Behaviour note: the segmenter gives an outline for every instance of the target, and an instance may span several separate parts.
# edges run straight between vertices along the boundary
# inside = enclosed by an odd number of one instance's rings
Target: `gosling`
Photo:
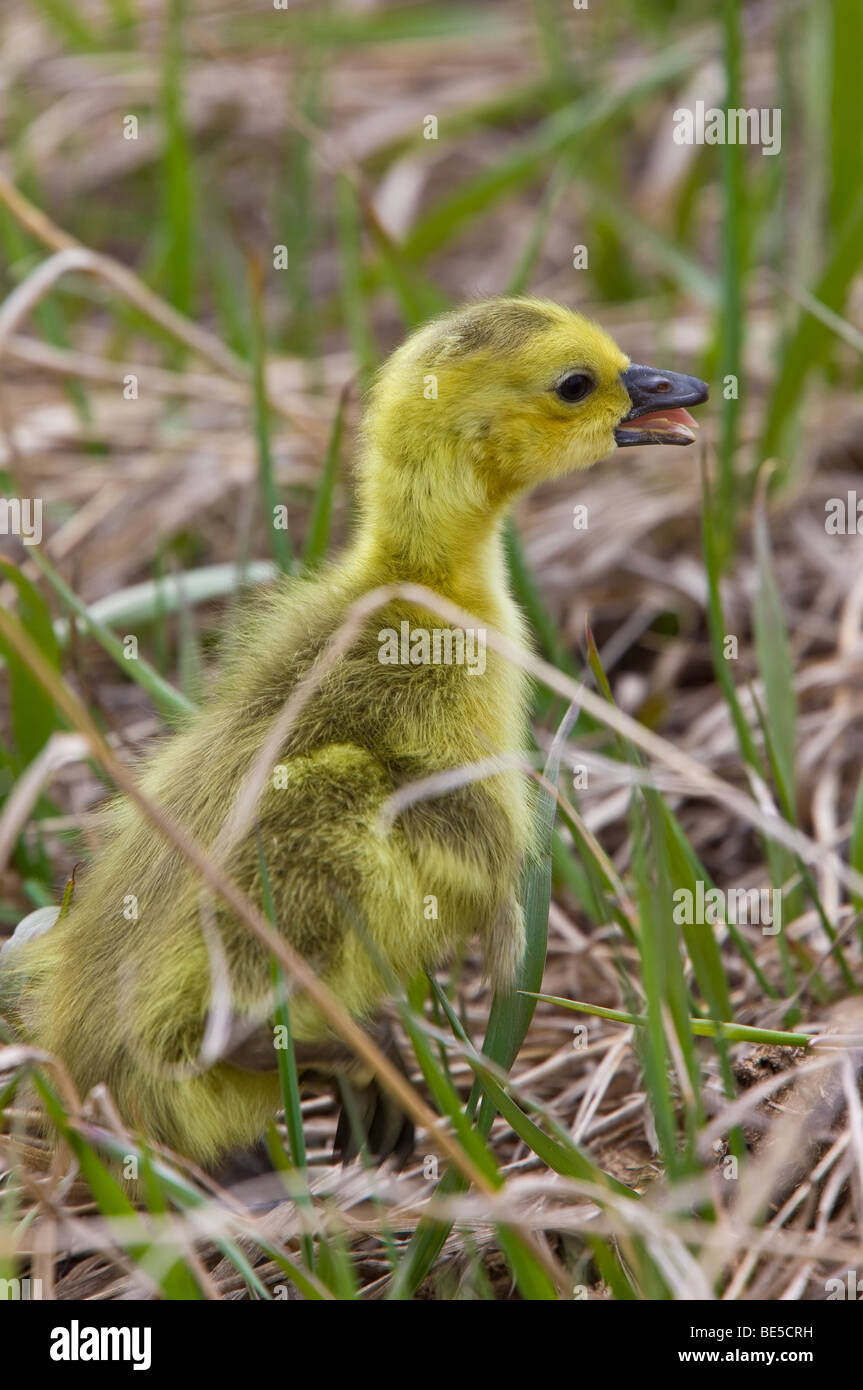
[[[365,414],[358,470],[359,523],[349,550],[326,569],[272,587],[232,636],[218,686],[209,703],[147,762],[140,785],[210,850],[275,721],[359,597],[380,585],[413,580],[476,615],[477,633],[461,633],[413,604],[396,598],[370,617],[292,725],[255,810],[255,824],[232,845],[223,865],[254,902],[264,907],[263,859],[279,932],[307,959],[351,1014],[372,1029],[393,977],[404,982],[449,960],[477,931],[490,981],[498,992],[511,989],[523,954],[524,924],[517,889],[533,835],[528,779],[511,770],[411,803],[388,828],[379,813],[395,790],[418,778],[528,748],[529,681],[523,673],[480,642],[486,626],[529,646],[527,625],[509,589],[501,528],[512,499],[543,481],[587,468],[620,446],[692,443],[695,423],[686,408],[707,400],[707,386],[692,377],[633,364],[601,328],[549,301],[500,298],[469,305],[430,322],[408,338],[378,373]],[[82,1095],[104,1082],[128,1126],[215,1172],[233,1154],[253,1150],[280,1107],[268,953],[215,897],[206,901],[200,877],[131,803],[120,798],[109,806],[106,844],[55,925],[25,923],[2,953],[6,1006],[37,1047],[60,1056]],[[351,1075],[351,1060],[309,999],[298,993],[289,1003],[301,1072]],[[373,1080],[353,1072],[369,1101],[362,1110],[372,1151],[404,1158],[413,1143],[410,1125],[383,1104]],[[216,1062],[200,1062],[213,1000],[213,931],[230,985],[228,1039]]]

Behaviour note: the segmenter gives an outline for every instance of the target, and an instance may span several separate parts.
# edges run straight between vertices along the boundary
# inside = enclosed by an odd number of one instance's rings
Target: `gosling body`
[[[413,802],[387,824],[380,811],[396,789],[430,775],[527,749],[530,689],[525,675],[487,646],[482,670],[466,661],[382,661],[385,631],[446,629],[443,619],[399,598],[374,612],[301,710],[278,752],[256,806],[254,823],[222,854],[223,826],[275,722],[358,598],[381,584],[417,581],[468,610],[477,621],[527,646],[527,628],[508,588],[501,527],[511,498],[539,481],[588,466],[615,448],[615,431],[635,408],[624,378],[630,361],[601,329],[549,302],[519,299],[475,304],[424,327],[392,356],[373,389],[363,429],[358,479],[359,526],[344,557],[310,577],[287,579],[263,595],[228,641],[218,686],[200,713],[156,752],[142,772],[141,787],[210,850],[257,905],[264,907],[263,858],[279,931],[310,962],[353,1015],[372,1024],[393,975],[402,981],[445,962],[478,932],[494,988],[511,988],[523,952],[524,924],[517,897],[522,866],[532,847],[530,779],[512,769]],[[16,1015],[36,1045],[61,1057],[82,1095],[104,1082],[127,1124],[208,1167],[257,1141],[281,1103],[271,1027],[270,961],[264,949],[130,803],[119,799],[107,808],[105,843],[56,926],[11,954],[5,973],[18,981]],[[291,1000],[292,1025],[301,1055],[324,1055],[334,1041],[310,1000],[300,995]],[[232,1033],[216,1061],[205,1056],[208,1022],[227,981]],[[590,379],[585,399],[567,400],[577,376]]]

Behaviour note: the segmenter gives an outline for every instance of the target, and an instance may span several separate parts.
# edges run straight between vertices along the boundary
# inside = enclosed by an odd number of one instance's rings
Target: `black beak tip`
[[[709,389],[706,383],[695,377],[639,364],[632,364],[622,373],[621,378],[632,403],[632,407],[626,419],[630,419],[662,409],[684,408],[701,404],[708,399]]]

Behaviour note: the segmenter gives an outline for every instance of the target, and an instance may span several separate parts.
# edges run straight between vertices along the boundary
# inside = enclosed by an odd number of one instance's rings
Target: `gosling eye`
[[[592,376],[583,372],[572,372],[565,377],[555,386],[555,392],[559,399],[567,403],[575,403],[581,401],[595,389],[596,384]]]

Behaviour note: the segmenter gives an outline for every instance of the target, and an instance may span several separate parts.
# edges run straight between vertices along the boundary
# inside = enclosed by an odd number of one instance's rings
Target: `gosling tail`
[[[51,906],[35,910],[20,921],[12,935],[0,948],[0,1014],[20,1024],[20,1013],[19,1002],[26,988],[31,969],[32,951],[22,949],[30,946],[54,927],[61,913],[61,907]]]

